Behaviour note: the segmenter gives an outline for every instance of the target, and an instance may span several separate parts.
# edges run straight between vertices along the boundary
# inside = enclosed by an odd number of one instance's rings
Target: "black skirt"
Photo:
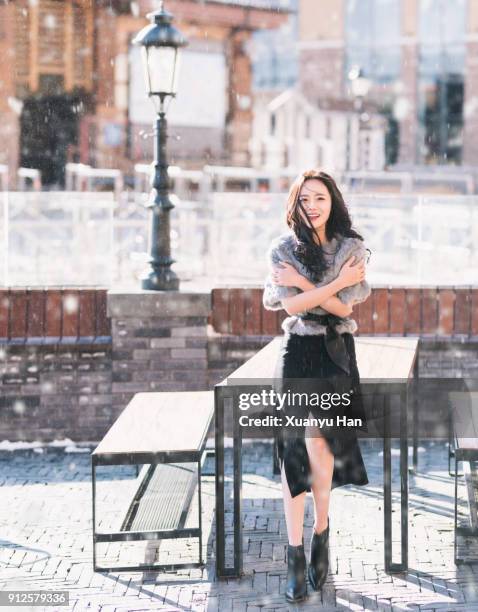
[[[309,335],[287,334],[283,338],[274,376],[276,391],[285,392],[291,388],[286,379],[314,379],[319,382],[331,380],[344,374],[343,370],[332,360],[326,348],[324,335]],[[283,464],[292,497],[311,490],[310,483],[311,476],[308,455],[305,443],[305,428],[296,428],[293,436],[286,435],[280,430],[276,431],[278,460],[281,468]],[[334,465],[332,488],[349,484],[366,485],[369,481],[356,435],[352,429],[346,436],[329,437],[326,432],[322,433],[334,456]],[[361,419],[366,430],[365,415],[360,394],[360,379],[356,360],[354,338],[350,332],[342,334],[349,360],[350,373],[349,380],[353,391],[351,396],[352,400],[346,416]],[[284,406],[284,415],[293,414],[293,409]]]

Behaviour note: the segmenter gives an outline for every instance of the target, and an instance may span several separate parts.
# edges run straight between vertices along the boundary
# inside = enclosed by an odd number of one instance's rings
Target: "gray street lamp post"
[[[176,96],[179,61],[179,49],[189,43],[177,28],[172,25],[173,16],[165,10],[161,2],[160,9],[146,16],[153,22],[142,29],[134,38],[133,43],[141,46],[147,91],[154,104],[156,112],[154,156],[154,174],[152,178],[152,189],[150,201],[147,205],[152,214],[151,226],[149,268],[142,280],[142,288],[150,290],[177,290],[179,286],[179,279],[171,267],[175,260],[171,257],[170,236],[170,211],[174,206],[169,197],[170,186],[166,146],[167,138],[167,125],[165,107],[165,99]]]

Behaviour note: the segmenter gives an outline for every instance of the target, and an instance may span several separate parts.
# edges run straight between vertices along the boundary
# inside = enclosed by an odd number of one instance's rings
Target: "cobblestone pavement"
[[[244,446],[243,467],[244,577],[217,582],[214,573],[214,478],[206,475],[203,481],[204,552],[208,561],[205,568],[168,572],[93,573],[92,565],[90,460],[88,454],[71,454],[59,449],[0,452],[0,590],[15,589],[69,590],[70,607],[43,609],[121,611],[154,610],[235,611],[248,612],[290,610],[478,610],[478,565],[466,564],[456,567],[453,562],[453,480],[447,474],[446,446],[429,441],[419,450],[419,474],[410,478],[410,569],[407,574],[387,575],[383,569],[382,461],[379,442],[361,445],[371,483],[366,487],[343,487],[333,490],[330,513],[331,535],[331,565],[329,577],[321,593],[311,592],[307,602],[294,607],[284,601],[286,536],[279,479],[272,476],[271,445],[257,440]],[[194,560],[197,550],[197,540],[163,541],[158,551],[149,543],[101,544],[100,558],[140,560],[159,558]],[[100,527],[111,526],[134,481],[132,468],[107,468],[99,483],[98,512]],[[308,494],[306,504],[305,541],[308,546],[313,520],[312,498]],[[191,526],[196,518],[194,501],[190,518]],[[464,486],[460,484],[460,494],[464,500]],[[465,518],[466,506],[463,501],[462,511]]]

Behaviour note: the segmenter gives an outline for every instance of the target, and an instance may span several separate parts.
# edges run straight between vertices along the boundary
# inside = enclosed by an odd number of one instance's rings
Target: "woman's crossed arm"
[[[321,287],[317,287],[300,273],[290,264],[282,262],[282,269],[276,269],[272,276],[274,281],[287,286],[295,286],[303,291],[299,295],[282,298],[282,305],[290,316],[318,306],[338,316],[348,316],[352,311],[352,304],[344,304],[336,295],[339,291],[362,281],[365,277],[365,264],[363,260],[354,266],[355,256],[351,256],[342,267],[336,279]]]

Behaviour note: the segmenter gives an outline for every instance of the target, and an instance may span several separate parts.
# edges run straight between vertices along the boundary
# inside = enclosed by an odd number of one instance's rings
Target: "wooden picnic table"
[[[418,377],[418,338],[400,337],[355,337],[357,363],[361,378],[362,393],[372,393],[378,388],[384,395],[383,407],[384,433],[383,437],[384,551],[385,572],[406,571],[408,566],[408,436],[407,415],[411,400],[411,382]],[[279,336],[274,339],[219,384],[215,386],[214,394],[216,429],[215,433],[216,463],[216,571],[218,577],[238,577],[242,575],[242,524],[241,520],[242,498],[242,430],[239,424],[239,410],[237,401],[229,401],[237,395],[237,385],[249,383],[271,387],[279,351],[283,337]],[[401,518],[400,540],[401,544],[401,558],[399,563],[392,563],[392,462],[390,426],[392,393],[399,396],[400,446],[400,496]],[[225,410],[232,410],[233,430],[233,532],[233,564],[226,564],[225,490],[225,472],[224,439]]]

